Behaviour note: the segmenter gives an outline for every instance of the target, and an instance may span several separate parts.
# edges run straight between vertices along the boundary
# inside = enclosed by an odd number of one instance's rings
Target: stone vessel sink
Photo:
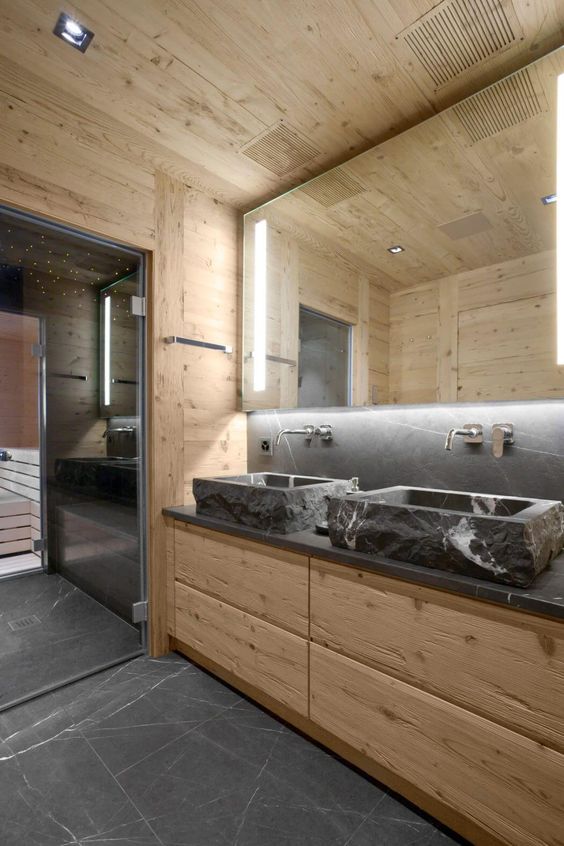
[[[520,587],[527,587],[559,552],[564,544],[564,508],[562,502],[398,486],[332,499],[328,513],[329,534],[332,545],[411,563]]]
[[[344,496],[349,485],[348,481],[305,476],[267,473],[253,473],[227,477],[197,478],[192,482],[197,514],[231,521],[270,532],[291,533],[313,527],[316,523],[327,520],[327,507],[331,497]]]

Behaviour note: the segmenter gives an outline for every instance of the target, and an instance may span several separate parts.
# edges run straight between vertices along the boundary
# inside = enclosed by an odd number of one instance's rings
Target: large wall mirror
[[[243,409],[287,408],[311,405],[358,405],[553,398],[564,396],[564,367],[557,367],[556,270],[556,219],[557,77],[564,72],[564,52],[564,47],[424,122],[246,215],[244,228]]]

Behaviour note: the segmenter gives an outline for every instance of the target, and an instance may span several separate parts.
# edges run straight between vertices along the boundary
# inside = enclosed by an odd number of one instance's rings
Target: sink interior
[[[272,473],[251,473],[228,477],[217,477],[214,481],[240,484],[245,486],[262,487],[273,489],[287,489],[315,485],[326,484],[332,480],[324,478]]]
[[[468,494],[457,492],[418,488],[401,487],[384,490],[362,496],[366,500],[390,505],[418,507],[452,511],[476,515],[505,516],[513,516],[518,514],[533,505],[532,501],[524,499],[510,498],[480,494]]]

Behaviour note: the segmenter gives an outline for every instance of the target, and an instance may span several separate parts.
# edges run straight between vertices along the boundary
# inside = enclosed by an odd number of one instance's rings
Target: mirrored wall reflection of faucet
[[[481,444],[483,441],[483,428],[481,424],[465,424],[464,428],[451,428],[446,437],[445,446],[445,450],[451,451],[453,447],[453,443],[456,436],[460,436],[464,438],[464,443],[475,444]]]
[[[314,437],[318,437],[324,441],[331,441],[333,436],[331,424],[321,424],[319,427],[312,424],[305,424],[303,428],[297,429],[285,428],[278,431],[275,437],[274,446],[279,447],[283,436],[291,434],[303,435],[306,442],[310,443]]]

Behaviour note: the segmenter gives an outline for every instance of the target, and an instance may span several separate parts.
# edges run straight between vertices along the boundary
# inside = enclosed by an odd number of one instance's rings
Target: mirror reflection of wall
[[[254,225],[264,219],[268,228],[264,277],[266,312],[265,354],[284,349],[285,358],[298,360],[297,342],[300,305],[353,325],[352,405],[550,398],[564,394],[564,369],[556,366],[556,281],[555,258],[556,129],[557,77],[564,72],[564,47],[447,110],[245,216],[245,293],[243,409],[302,406],[291,368],[269,360],[264,391],[253,391],[248,367],[255,366],[252,312],[256,275],[252,246]]]
[[[299,315],[298,401],[298,407],[313,407],[344,406],[350,404],[350,360],[351,326],[300,306]]]

